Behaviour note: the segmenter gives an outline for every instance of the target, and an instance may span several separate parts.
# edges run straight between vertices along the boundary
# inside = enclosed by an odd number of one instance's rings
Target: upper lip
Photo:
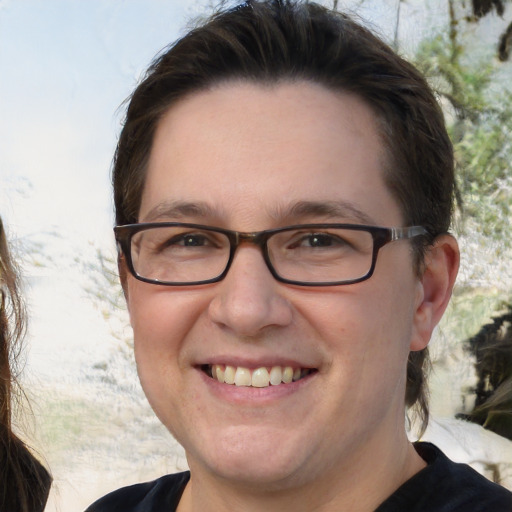
[[[305,369],[310,368],[316,368],[316,366],[305,361],[299,361],[295,359],[281,357],[271,356],[256,358],[239,357],[231,355],[227,356],[218,355],[203,359],[197,363],[197,366],[213,365],[227,365],[235,367],[241,367],[251,369],[264,368],[262,367],[270,368],[276,366],[297,368],[301,368]]]

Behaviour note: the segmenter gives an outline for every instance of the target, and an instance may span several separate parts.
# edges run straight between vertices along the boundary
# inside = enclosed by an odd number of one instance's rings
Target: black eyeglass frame
[[[276,280],[287,284],[310,287],[337,286],[353,284],[367,280],[373,275],[379,250],[387,244],[399,240],[410,239],[420,236],[429,235],[427,229],[422,226],[396,227],[384,227],[355,224],[325,223],[299,224],[256,232],[242,232],[198,224],[174,222],[152,222],[121,225],[114,227],[115,238],[118,246],[118,251],[124,255],[130,273],[138,280],[152,284],[167,286],[189,286],[204,285],[218,282],[224,279],[228,272],[233,261],[238,246],[243,242],[252,243],[260,248],[265,262],[270,272]],[[304,282],[284,278],[277,273],[271,261],[268,250],[267,242],[269,238],[278,233],[300,229],[330,229],[345,229],[370,232],[373,240],[372,261],[369,271],[364,275],[355,279],[332,282]],[[167,282],[150,279],[139,275],[134,268],[131,253],[131,239],[138,232],[161,227],[182,227],[210,231],[225,235],[230,244],[230,251],[228,260],[224,271],[216,277],[207,280],[187,282]]]

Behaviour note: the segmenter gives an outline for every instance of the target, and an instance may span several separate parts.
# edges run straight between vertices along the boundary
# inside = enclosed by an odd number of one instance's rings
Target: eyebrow
[[[287,205],[280,205],[270,211],[270,217],[279,222],[288,221],[296,223],[309,217],[321,217],[336,220],[353,221],[364,224],[375,224],[374,220],[367,214],[350,202],[344,200],[310,201],[303,200]],[[222,212],[202,201],[194,202],[176,200],[162,201],[151,209],[144,218],[144,222],[152,222],[171,219],[178,220],[193,218],[202,219],[218,219],[223,217]]]
[[[204,202],[191,202],[175,200],[163,201],[150,210],[145,217],[144,222],[152,222],[164,219],[173,219],[180,220],[184,218],[193,217],[203,218],[210,217],[214,217],[218,216],[214,210],[214,209]]]
[[[342,200],[335,200],[333,201],[300,201],[293,204],[287,209],[279,211],[277,217],[284,218],[282,217],[301,218],[315,216],[325,217],[331,219],[353,220],[365,224],[373,224],[374,220],[367,214],[360,209],[354,204],[348,201]]]

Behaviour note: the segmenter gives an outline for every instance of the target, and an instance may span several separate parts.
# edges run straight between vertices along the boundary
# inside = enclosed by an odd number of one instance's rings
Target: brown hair
[[[47,500],[51,483],[51,478],[48,472],[30,452],[26,446],[12,431],[12,409],[14,401],[19,398],[15,391],[21,391],[18,386],[16,372],[16,362],[20,353],[21,343],[25,330],[25,309],[19,290],[19,276],[15,264],[10,255],[1,218],[0,221],[0,465],[0,510],[22,512],[43,512]]]
[[[316,82],[334,91],[352,92],[361,98],[374,110],[388,158],[385,174],[386,183],[400,206],[406,225],[424,225],[430,234],[414,242],[416,268],[420,273],[424,249],[438,235],[446,232],[450,226],[455,188],[453,149],[445,128],[443,114],[423,76],[414,67],[368,30],[343,14],[312,3],[287,0],[249,1],[235,8],[221,12],[180,39],[152,63],[145,78],[131,95],[113,163],[114,198],[117,225],[137,222],[147,165],[154,134],[160,118],[176,101],[194,92],[225,81],[240,80],[268,83],[303,80]],[[427,349],[410,353],[407,376],[406,406],[417,405],[425,427],[428,419],[428,410],[424,370],[428,361]]]

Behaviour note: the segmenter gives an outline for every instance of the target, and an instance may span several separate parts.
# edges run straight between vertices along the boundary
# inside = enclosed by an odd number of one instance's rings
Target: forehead
[[[139,217],[140,221],[154,220],[155,211],[161,218],[167,204],[200,205],[196,215],[223,222],[235,218],[240,222],[258,217],[267,229],[269,218],[277,222],[291,211],[297,212],[296,203],[334,204],[342,203],[361,213],[365,219],[382,219],[384,213],[390,213],[390,223],[396,222],[397,205],[384,184],[383,174],[385,154],[373,111],[356,96],[331,91],[320,85],[308,82],[287,82],[270,85],[244,82],[229,82],[188,96],[171,107],[158,124],[151,152]]]

